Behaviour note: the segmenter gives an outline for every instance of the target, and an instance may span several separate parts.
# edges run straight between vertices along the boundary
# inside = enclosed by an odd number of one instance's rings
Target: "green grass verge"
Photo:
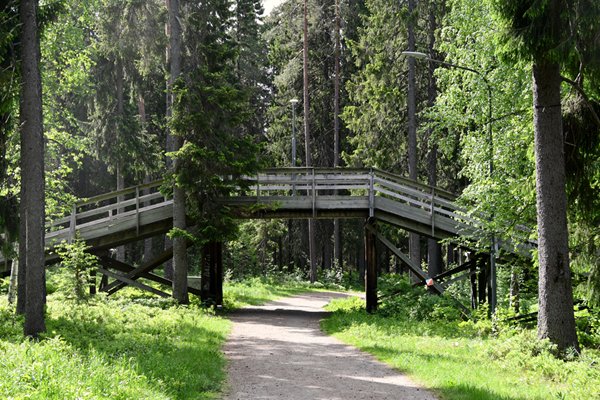
[[[487,399],[491,400],[544,399],[600,399],[600,353],[588,351],[575,361],[566,362],[555,358],[549,352],[549,344],[535,340],[535,332],[524,330],[503,334],[499,337],[479,336],[473,324],[440,321],[419,321],[409,318],[365,314],[362,300],[352,298],[334,301],[328,308],[335,313],[321,323],[324,330],[342,340],[374,355],[379,359],[410,376],[416,381],[433,390],[443,399]]]
[[[3,303],[0,307],[0,359],[2,363],[2,378],[0,382],[0,398],[29,399],[190,399],[215,398],[225,378],[224,370],[225,362],[220,350],[231,325],[226,319],[216,317],[195,306],[178,307],[162,300],[142,299],[106,299],[99,297],[84,303],[79,303],[56,296],[50,296],[48,302],[47,333],[37,342],[22,339],[22,322]]]

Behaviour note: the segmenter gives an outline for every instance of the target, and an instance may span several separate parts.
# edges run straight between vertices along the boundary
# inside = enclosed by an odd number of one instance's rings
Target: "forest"
[[[246,178],[267,170],[384,171],[424,187],[432,193],[450,193],[463,218],[478,219],[478,235],[443,238],[378,222],[377,230],[429,277],[442,276],[471,262],[470,272],[446,287],[437,306],[460,319],[488,321],[490,335],[506,322],[523,325],[553,346],[552,355],[560,360],[596,356],[600,345],[600,2],[593,0],[285,0],[266,16],[261,0],[0,0],[0,216],[2,263],[0,337],[14,335],[45,339],[57,325],[55,298],[74,300],[76,312],[84,315],[91,275],[94,288],[103,278],[96,259],[103,258],[75,236],[52,250],[62,261],[46,266],[49,244],[44,238],[54,221],[68,220],[81,202],[112,191],[120,203],[127,188],[136,187],[137,195],[160,179],[160,193],[173,204],[170,230],[109,249],[116,262],[139,268],[171,248],[172,260],[162,260],[154,273],[171,283],[173,307],[199,303],[188,287],[188,276],[200,276],[205,285],[207,251],[213,243],[222,243],[223,272],[226,288],[272,278],[312,283],[306,288],[329,287],[364,290],[369,259],[364,218],[308,219],[242,219],[220,201],[248,190]],[[397,253],[377,241],[373,260],[379,280],[380,317],[394,318],[394,310],[409,313],[395,296],[426,284]],[[130,294],[115,299],[121,308]],[[122,398],[147,395],[137,391]]]

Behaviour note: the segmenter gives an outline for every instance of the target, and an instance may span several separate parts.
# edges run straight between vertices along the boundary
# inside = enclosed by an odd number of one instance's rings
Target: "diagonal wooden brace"
[[[425,281],[430,278],[426,272],[420,268],[420,266],[403,253],[386,238],[377,231],[371,224],[367,224],[366,228],[374,234],[380,242],[384,244],[392,253],[398,257],[408,266],[410,270],[414,273],[421,279]],[[440,294],[444,293],[444,288],[437,282],[433,281],[433,289]]]
[[[138,288],[158,295],[162,297],[170,297],[169,294],[154,288],[131,279],[103,268],[98,268],[98,271],[103,274],[119,281],[125,285],[133,286]]]
[[[138,279],[144,273],[149,272],[157,268],[165,262],[172,258],[173,253],[173,249],[169,248],[160,254],[152,260],[141,265],[125,275],[126,279],[134,280]],[[113,282],[106,286],[102,288],[103,291],[111,293],[111,294],[117,291],[126,286],[126,283],[122,280]]]

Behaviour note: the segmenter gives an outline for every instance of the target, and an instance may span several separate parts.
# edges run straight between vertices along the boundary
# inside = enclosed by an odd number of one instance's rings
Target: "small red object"
[[[426,280],[426,286],[430,287],[434,285],[434,280],[431,278],[430,278]]]

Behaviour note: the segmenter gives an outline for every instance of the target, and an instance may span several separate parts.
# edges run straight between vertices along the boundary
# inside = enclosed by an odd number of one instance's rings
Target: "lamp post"
[[[478,75],[485,84],[488,96],[488,119],[489,161],[489,175],[491,179],[494,171],[493,155],[494,151],[492,124],[492,89],[490,84],[485,75],[479,71],[472,68],[435,59],[422,52],[404,51],[403,55],[417,59],[422,59],[426,61],[441,65],[445,67],[458,69],[467,71]],[[494,314],[497,302],[497,284],[495,259],[496,249],[496,240],[495,235],[492,231],[490,250],[490,310]]]
[[[292,145],[291,152],[291,166],[294,167],[296,166],[296,120],[295,107],[299,100],[295,98],[294,98],[289,101],[291,103],[292,109],[292,130],[291,147]]]

